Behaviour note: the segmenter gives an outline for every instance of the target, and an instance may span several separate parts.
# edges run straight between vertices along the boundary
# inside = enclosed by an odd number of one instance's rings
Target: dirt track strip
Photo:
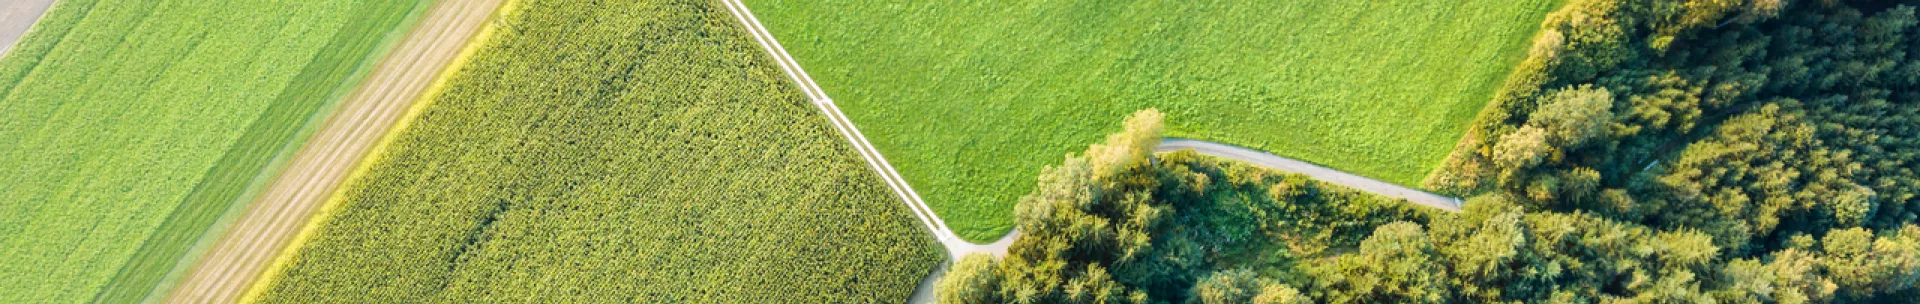
[[[445,0],[437,2],[407,35],[327,120],[321,129],[295,155],[289,166],[252,204],[166,297],[167,303],[229,303],[237,301],[295,237],[358,164],[414,104],[448,65],[484,26],[503,0]]]
[[[1315,179],[1389,197],[1401,198],[1416,204],[1454,212],[1461,212],[1462,201],[1457,198],[1443,196],[1349,173],[1261,151],[1220,143],[1189,139],[1167,138],[1156,148],[1156,152],[1171,152],[1180,150],[1191,149],[1201,154],[1231,159],[1277,170],[1303,174]]]
[[[12,47],[19,40],[25,35],[36,21],[41,18],[52,5],[55,0],[6,0],[5,3],[0,3],[0,58],[4,56]]]

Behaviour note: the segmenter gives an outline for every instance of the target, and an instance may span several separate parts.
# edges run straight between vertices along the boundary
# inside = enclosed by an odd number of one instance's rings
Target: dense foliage
[[[1914,1],[1776,1],[1580,0],[1552,16],[1532,56],[1490,107],[1446,166],[1428,179],[1429,186],[1461,193],[1488,191],[1511,194],[1524,207],[1549,210],[1585,210],[1605,217],[1668,229],[1699,229],[1736,256],[1756,256],[1792,246],[1798,236],[1820,237],[1835,229],[1898,230],[1920,216],[1920,76],[1920,58],[1908,53],[1920,48]]]
[[[1015,226],[1010,212],[1042,168],[1100,138],[1112,128],[1112,119],[1142,108],[1155,107],[1170,113],[1169,134],[1254,148],[1404,185],[1413,185],[1440,164],[1500,83],[1523,57],[1539,23],[1562,0],[1411,0],[1389,1],[1315,0],[1259,1],[1033,1],[747,0],[758,15],[955,232],[972,241],[992,241]]]
[[[1661,230],[1583,212],[1530,212],[1517,203],[1531,199],[1498,194],[1474,198],[1462,214],[1429,213],[1407,204],[1180,151],[1151,158],[1144,152],[1156,142],[1150,114],[1130,120],[1128,130],[1043,173],[1038,190],[1024,198],[1019,209],[1022,237],[1003,261],[975,255],[961,260],[936,291],[945,303],[1719,303],[1897,302],[1920,297],[1920,225],[1877,231],[1860,228],[1839,229],[1820,237],[1797,235],[1787,248],[1761,256],[1743,257],[1732,254],[1699,229]]]
[[[1340,254],[1357,245],[1378,226],[1399,220],[1426,218],[1429,214],[1413,205],[1278,172],[1183,151],[1148,157],[1160,138],[1159,113],[1149,111],[1129,119],[1124,132],[1110,136],[1105,144],[1091,146],[1083,156],[1067,156],[1065,163],[1046,169],[1036,190],[1023,198],[1016,211],[1022,234],[1003,261],[993,261],[982,256],[964,258],[946,278],[938,292],[945,301],[960,303],[1098,303],[1200,298],[1209,303],[1237,303],[1261,297],[1288,304],[1304,296],[1273,277],[1299,282],[1306,275],[1300,263]]]
[[[262,286],[257,301],[267,303],[467,303],[490,302],[567,303],[864,303],[903,302],[942,256],[883,182],[716,0],[553,0],[517,2],[494,21],[471,56],[371,161],[371,166],[344,187],[310,236]]]
[[[145,297],[222,214],[249,199],[243,193],[270,169],[273,158],[297,149],[301,130],[322,117],[318,111],[355,85],[354,75],[363,74],[384,41],[429,1],[320,0],[268,1],[60,0],[0,62],[0,246],[0,303],[136,302]]]
[[[1783,303],[1834,302],[1884,303],[1911,300],[1920,293],[1920,226],[1909,225],[1880,233],[1858,228],[1830,233],[1820,241],[1802,235],[1790,249],[1755,258],[1739,258],[1714,245],[1711,235],[1695,230],[1662,231],[1582,213],[1529,212],[1499,196],[1476,198],[1464,213],[1430,220],[1430,229],[1404,222],[1383,226],[1364,242],[1357,253],[1341,256],[1329,265],[1311,267],[1306,291],[1326,303]]]

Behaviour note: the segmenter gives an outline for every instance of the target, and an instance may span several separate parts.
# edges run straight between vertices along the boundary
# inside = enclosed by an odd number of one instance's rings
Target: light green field
[[[249,199],[244,194],[271,166],[276,156],[296,149],[311,121],[357,81],[389,37],[429,1],[322,0],[306,1],[261,1],[61,0],[0,63],[0,161],[0,233],[0,303],[139,302],[224,212]]]
[[[937,247],[879,177],[716,0],[555,0],[517,2],[492,24],[464,63],[388,141],[330,203],[315,225],[248,298],[265,303],[901,303],[941,259]]]
[[[1010,1],[748,0],[761,20],[954,230],[972,241],[994,240],[1011,228],[1011,209],[1018,196],[1029,192],[1040,169],[1118,129],[1111,121],[1137,110],[1154,106],[1168,114],[1172,136],[1198,138],[1251,147],[1405,185],[1414,185],[1447,155],[1467,125],[1520,58],[1543,16],[1557,6],[1558,0],[1370,1],[1320,0],[1288,1]]]

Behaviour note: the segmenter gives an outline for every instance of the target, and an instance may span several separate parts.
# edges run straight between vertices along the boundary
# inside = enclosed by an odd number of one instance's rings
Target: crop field
[[[521,301],[555,303],[638,302],[856,303],[901,302],[941,258],[932,240],[879,178],[716,0],[556,0],[512,2],[476,43],[477,47],[399,128],[329,204],[314,225],[253,290],[247,299],[267,303],[363,302],[386,303]]]
[[[0,233],[0,303],[136,302],[146,296],[216,220],[240,201],[277,156],[292,150],[311,121],[354,82],[385,42],[425,1],[325,0],[303,1],[263,1],[60,0],[0,63],[0,161]]]
[[[988,241],[1011,229],[1011,212],[1017,196],[1029,192],[1040,169],[1118,129],[1112,118],[1153,106],[1169,114],[1170,136],[1198,138],[1254,148],[1412,187],[1439,165],[1501,81],[1512,71],[1544,16],[1558,5],[1558,0],[1364,1],[991,1],[748,0],[757,15],[946,222],[966,239]]]

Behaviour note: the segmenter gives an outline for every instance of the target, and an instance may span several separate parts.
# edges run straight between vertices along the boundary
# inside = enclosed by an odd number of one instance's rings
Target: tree
[[[1265,283],[1259,294],[1253,298],[1251,303],[1256,304],[1310,304],[1314,302],[1309,298],[1290,286],[1278,283]]]
[[[941,279],[937,285],[935,292],[939,303],[969,304],[974,303],[998,303],[1002,300],[998,297],[1000,277],[994,272],[995,264],[991,255],[977,253],[966,256],[953,265],[946,276]]]
[[[1525,222],[1525,214],[1520,207],[1509,202],[1505,197],[1495,194],[1470,199],[1464,214],[1454,220],[1436,221],[1429,233],[1438,251],[1450,269],[1451,281],[1457,282],[1459,295],[1471,302],[1498,302],[1504,300],[1535,299],[1550,291],[1540,282],[1552,274],[1542,273],[1540,262],[1531,248],[1531,229]]]
[[[1876,240],[1870,230],[1858,228],[1838,230],[1827,235],[1822,241],[1823,250],[1826,256],[1823,260],[1823,266],[1842,294],[1850,298],[1863,299],[1879,295],[1899,292],[1914,288],[1920,277],[1920,226],[1908,225],[1896,234]]]
[[[1165,115],[1155,109],[1151,108],[1134,113],[1124,121],[1124,131],[1109,136],[1104,144],[1091,146],[1085,155],[1093,165],[1095,180],[1107,180],[1127,170],[1145,167],[1149,163],[1148,158],[1161,141],[1164,130],[1162,121]]]
[[[1521,128],[1517,131],[1502,137],[1499,144],[1494,148],[1493,161],[1511,175],[1512,173],[1527,170],[1543,162],[1552,149],[1548,142],[1548,131],[1542,128],[1530,125]]]
[[[1362,243],[1358,253],[1342,256],[1335,261],[1332,269],[1321,273],[1320,291],[1326,293],[1321,299],[1331,303],[1440,303],[1451,297],[1450,290],[1445,284],[1448,273],[1436,256],[1432,244],[1420,225],[1407,222],[1397,222],[1381,226]]]
[[[1770,261],[1763,263],[1754,259],[1741,259],[1730,262],[1722,269],[1719,279],[1725,286],[1715,293],[1715,297],[1722,302],[1735,303],[1816,303],[1829,301],[1838,287],[1822,275],[1818,264],[1819,260],[1816,256],[1797,249],[1788,249],[1773,254]]]
[[[1188,304],[1216,304],[1249,303],[1262,292],[1263,283],[1252,270],[1242,269],[1215,272],[1204,277],[1195,284],[1189,296]]]
[[[1529,125],[1545,129],[1547,138],[1554,147],[1568,150],[1578,148],[1593,140],[1607,135],[1608,124],[1614,119],[1611,110],[1613,103],[1613,95],[1606,88],[1595,88],[1589,85],[1584,85],[1560,90],[1547,99],[1550,100],[1540,108],[1529,121]]]

